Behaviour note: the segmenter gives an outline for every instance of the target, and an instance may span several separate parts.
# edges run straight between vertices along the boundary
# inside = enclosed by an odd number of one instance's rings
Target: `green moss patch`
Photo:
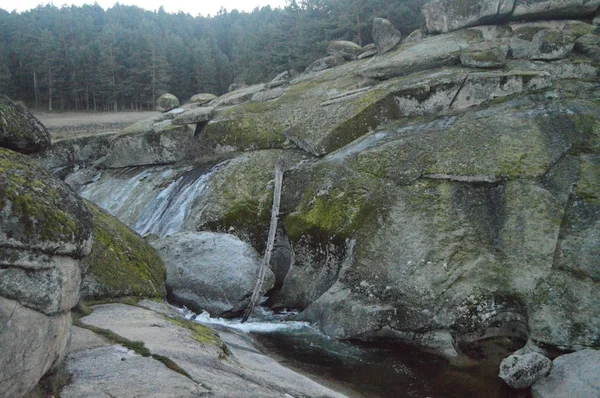
[[[95,239],[91,254],[84,259],[83,263],[89,267],[88,272],[98,286],[92,289],[86,289],[85,278],[83,291],[86,300],[125,296],[149,297],[154,298],[163,296],[166,273],[165,265],[157,252],[138,235],[118,220],[90,202],[85,203],[93,216],[95,235]]]
[[[80,254],[81,247],[89,238],[91,234],[91,218],[87,210],[79,198],[65,185],[53,177],[32,160],[8,149],[0,148],[0,207],[3,211],[0,220],[6,219],[5,225],[10,227],[4,231],[8,237],[34,248],[38,247],[41,251],[52,252],[65,252],[65,254]],[[64,249],[68,245],[75,245],[76,249]],[[18,225],[13,221],[18,219]]]

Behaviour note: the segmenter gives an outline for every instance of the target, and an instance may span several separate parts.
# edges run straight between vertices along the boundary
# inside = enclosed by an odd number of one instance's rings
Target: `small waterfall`
[[[133,168],[105,171],[99,180],[88,185],[80,192],[81,196],[97,204],[142,235],[151,233],[162,237],[182,231],[185,223],[192,210],[194,204],[207,190],[209,182],[220,165],[216,165],[208,174],[201,168],[188,167],[180,169],[175,169],[163,166],[147,168]]]
[[[149,233],[163,237],[181,231],[188,216],[194,200],[200,196],[206,189],[207,185],[215,170],[214,168],[211,172],[202,175],[190,184],[186,174],[173,182],[166,188],[148,204],[132,228],[142,236]]]

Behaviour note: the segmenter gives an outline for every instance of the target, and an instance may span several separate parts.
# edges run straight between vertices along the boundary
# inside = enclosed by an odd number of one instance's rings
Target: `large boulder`
[[[433,33],[454,31],[466,27],[497,22],[511,13],[513,9],[515,0],[432,0],[423,6],[422,11],[425,17],[428,31]]]
[[[236,312],[243,311],[253,290],[261,263],[261,258],[253,248],[232,235],[205,232],[201,233],[185,232],[176,234],[151,242],[165,260],[167,268],[167,289],[170,299],[187,306],[196,311],[206,310],[215,315],[220,315],[227,312]],[[269,271],[263,288],[267,292],[274,284],[274,274]]]
[[[93,217],[94,229],[94,241],[91,253],[81,261],[86,270],[81,284],[81,299],[86,300],[95,300],[130,296],[156,298],[163,298],[164,294],[166,274],[165,266],[157,251],[138,235],[118,220],[97,206],[86,201],[86,205]]]
[[[23,105],[15,103],[5,96],[0,94],[0,147],[7,148],[19,152],[28,154],[40,151],[50,146],[50,136],[48,131],[39,120],[32,115]]]
[[[0,148],[0,232],[0,326],[0,387],[3,397],[20,397],[26,395],[37,383],[43,375],[57,366],[65,355],[69,339],[71,322],[70,311],[78,301],[82,270],[79,260],[90,252],[92,240],[92,223],[91,216],[78,196],[63,183],[53,177],[32,160],[7,149]]]
[[[378,52],[381,55],[393,49],[402,39],[402,34],[394,27],[390,21],[382,18],[375,18],[373,23],[372,36]]]
[[[179,98],[171,94],[167,93],[162,95],[157,99],[157,103],[156,108],[159,112],[167,112],[180,106]]]
[[[540,380],[533,385],[532,392],[534,398],[559,398],[563,397],[594,398],[600,396],[600,379],[598,376],[600,373],[600,351],[587,349],[566,355],[559,356],[552,363],[552,368],[548,377]]]
[[[597,150],[597,116],[592,84],[581,90],[575,82],[553,96],[533,95],[500,102],[481,111],[439,118],[435,121],[403,121],[373,133],[320,160],[308,162],[287,174],[282,208],[286,230],[293,244],[295,262],[283,285],[271,301],[279,305],[304,309],[301,319],[315,322],[326,334],[342,338],[392,338],[419,344],[450,357],[454,348],[464,355],[479,358],[481,346],[492,341],[512,341],[515,345],[503,348],[506,355],[530,338],[544,345],[566,348],[594,345],[600,329],[600,311],[594,304],[600,295],[594,270],[599,261],[593,244],[598,222],[594,170],[598,170],[597,156],[584,153]],[[571,91],[589,99],[556,100]]]

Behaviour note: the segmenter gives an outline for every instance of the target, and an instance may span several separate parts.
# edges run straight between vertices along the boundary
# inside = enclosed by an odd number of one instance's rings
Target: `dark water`
[[[507,387],[497,376],[498,360],[482,362],[477,366],[469,369],[461,369],[451,366],[443,359],[402,346],[369,346],[353,344],[330,339],[308,328],[300,330],[265,333],[253,333],[253,337],[268,351],[280,360],[286,366],[300,370],[334,389],[338,388],[349,396],[358,397],[389,398],[393,397],[438,398],[467,398],[474,397],[497,398],[531,398],[530,391],[518,392]]]

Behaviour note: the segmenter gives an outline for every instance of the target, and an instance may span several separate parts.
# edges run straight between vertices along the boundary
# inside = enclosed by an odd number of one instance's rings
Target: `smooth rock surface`
[[[587,349],[570,354],[560,356],[552,362],[552,368],[548,377],[540,380],[532,386],[533,398],[557,398],[561,397],[596,398],[600,395],[600,379],[598,376],[600,373],[600,351]]]
[[[182,388],[195,385],[199,386],[198,391],[208,392],[210,396],[226,398],[265,397],[281,398],[286,396],[343,398],[344,396],[320,385],[302,375],[283,367],[274,360],[262,354],[244,337],[230,332],[219,331],[220,338],[213,332],[200,325],[182,327],[184,323],[183,319],[168,319],[156,312],[141,308],[118,304],[94,306],[94,313],[81,320],[85,324],[107,329],[129,340],[142,342],[150,352],[168,358],[189,374],[190,378],[181,384]],[[109,355],[101,355],[107,363],[94,365],[93,355],[80,350],[73,359],[89,363],[85,368],[88,376],[96,375],[94,368],[105,370],[110,382],[104,383],[103,389],[112,388],[123,385],[121,376],[108,366],[111,362],[115,368],[123,367],[123,376],[132,374],[124,370],[130,365],[117,363],[124,357],[141,363],[141,358],[116,347],[105,347],[98,350]],[[145,383],[153,386],[154,373],[139,372],[131,375],[140,382],[127,386],[127,390],[146,389]],[[70,367],[77,372],[77,362],[73,361]],[[230,354],[226,353],[223,348],[226,342]],[[75,373],[75,384],[78,377],[80,373]],[[151,362],[144,366],[154,366]]]
[[[205,232],[201,233],[184,232],[154,241],[152,245],[156,248],[166,263],[167,271],[167,290],[171,299],[183,304],[198,312],[205,310],[212,314],[219,315],[240,306],[252,292],[261,262],[261,258],[253,248],[232,235]],[[269,270],[264,286],[265,293],[274,285],[274,275]]]
[[[552,365],[552,361],[546,357],[536,352],[520,355],[512,355],[506,358],[501,362],[500,367],[499,377],[503,379],[510,387],[517,389],[522,389],[530,387],[537,381],[546,376],[549,372]]]

